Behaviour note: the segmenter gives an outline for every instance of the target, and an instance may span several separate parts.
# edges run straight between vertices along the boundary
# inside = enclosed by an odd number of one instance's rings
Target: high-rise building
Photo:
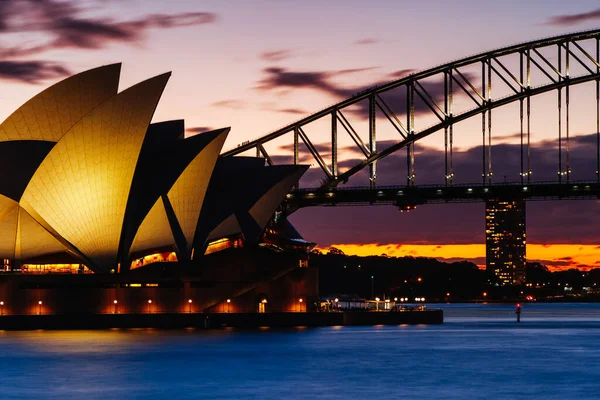
[[[486,203],[486,269],[493,272],[499,279],[503,285],[520,284],[525,282],[526,278],[526,206],[524,200],[489,199]]]

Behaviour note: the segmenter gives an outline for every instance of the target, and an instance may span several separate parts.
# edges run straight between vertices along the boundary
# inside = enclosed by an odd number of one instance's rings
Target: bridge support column
[[[376,153],[376,104],[375,95],[371,95],[369,98],[369,154],[372,155]],[[374,162],[369,165],[369,180],[371,189],[376,189],[376,162]]]
[[[521,284],[525,282],[526,260],[526,205],[525,200],[495,198],[486,200],[486,270],[494,274],[503,285]]]

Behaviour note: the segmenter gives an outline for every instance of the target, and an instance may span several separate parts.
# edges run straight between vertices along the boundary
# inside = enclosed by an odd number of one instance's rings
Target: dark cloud
[[[0,46],[0,57],[24,64],[21,69],[25,74],[22,79],[17,75],[10,75],[10,79],[28,82],[57,76],[67,67],[47,61],[35,61],[22,59],[50,50],[60,48],[93,49],[101,49],[112,43],[137,43],[144,39],[147,32],[153,29],[165,29],[213,23],[217,20],[216,14],[205,12],[191,12],[175,14],[152,14],[130,21],[121,21],[111,18],[90,18],[85,15],[87,11],[100,7],[107,0],[98,0],[85,3],[73,0],[17,0],[15,1],[0,1],[0,33],[16,33],[25,42],[35,40],[36,44],[32,46]],[[32,74],[31,69],[41,72]],[[43,66],[49,69],[42,72]]]
[[[566,26],[575,25],[584,22],[595,20],[600,20],[600,8],[587,12],[576,14],[566,14],[554,16],[547,20],[546,23],[548,25],[553,25]]]
[[[326,72],[298,72],[290,71],[284,68],[276,67],[268,67],[263,70],[266,76],[259,82],[258,89],[267,91],[271,90],[288,89],[295,89],[308,88],[328,93],[338,97],[343,96],[347,93],[335,85],[329,82],[329,78],[336,73]]]
[[[22,82],[34,84],[44,80],[60,78],[70,75],[70,71],[65,67],[55,63],[44,61],[0,61],[0,79],[11,81]]]
[[[521,138],[521,133],[519,132],[511,134],[494,136],[496,137],[493,138],[497,141],[507,141]]]
[[[538,263],[546,266],[550,268],[568,269],[568,267],[574,268],[579,264],[570,260],[556,259],[534,259],[526,261],[533,263]]]
[[[310,114],[306,111],[301,109],[295,108],[286,108],[282,109],[279,109],[273,110],[282,113],[298,115],[306,115]]]
[[[330,80],[338,76],[363,72],[378,68],[372,67],[349,69],[334,71],[310,71],[302,72],[292,71],[279,67],[269,67],[262,70],[266,76],[258,82],[257,89],[267,91],[275,90],[298,89],[311,89],[329,94],[337,98],[343,98],[350,97],[355,91],[355,89],[347,89],[339,86]]]
[[[387,83],[401,76],[405,76],[414,70],[408,69],[397,71],[387,76],[388,79],[368,85],[349,87],[343,86],[334,82],[334,78],[347,74],[353,74],[368,71],[379,67],[372,67],[332,71],[310,71],[298,72],[279,67],[264,68],[263,72],[266,76],[258,82],[258,89],[266,91],[276,91],[285,92],[294,89],[309,89],[330,95],[339,101],[351,97],[356,94]],[[391,109],[398,113],[404,112],[406,105],[406,90],[391,90],[379,95]],[[421,87],[439,104],[443,102],[444,88],[443,78],[436,80],[420,80]],[[355,108],[346,110],[350,113],[364,119],[368,118],[368,103],[364,101],[355,104]],[[415,114],[431,112],[425,103],[415,93]],[[472,74],[464,73],[466,79],[473,79]],[[455,94],[460,96],[460,91]]]
[[[204,126],[201,126],[197,127],[192,127],[186,128],[186,133],[194,134],[198,134],[215,130],[215,128],[211,127]]]
[[[266,61],[275,62],[281,61],[287,59],[292,58],[294,55],[293,51],[289,49],[282,49],[280,50],[270,51],[266,51],[259,54],[259,58]]]
[[[224,100],[215,102],[211,104],[211,106],[216,107],[228,108],[235,109],[240,109],[244,108],[247,104],[243,101],[230,99],[232,100]]]
[[[391,73],[391,74],[388,75],[392,78],[401,78],[411,74],[412,73],[416,71],[417,70],[411,69],[403,69]]]
[[[363,38],[353,42],[354,45],[371,45],[379,42],[379,40],[375,38]]]

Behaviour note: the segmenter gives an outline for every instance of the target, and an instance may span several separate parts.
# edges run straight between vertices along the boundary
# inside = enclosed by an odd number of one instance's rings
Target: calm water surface
[[[476,305],[443,305],[446,323],[438,326],[342,327],[283,330],[163,331],[141,330],[126,331],[0,332],[0,399],[166,399],[318,399],[600,399],[600,304],[526,304],[523,309],[522,324],[516,324],[512,305]]]

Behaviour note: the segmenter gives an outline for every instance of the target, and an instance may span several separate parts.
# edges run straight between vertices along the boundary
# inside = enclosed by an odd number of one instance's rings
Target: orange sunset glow
[[[473,262],[481,268],[485,268],[485,244],[407,244],[403,245],[397,244],[334,244],[331,246],[342,250],[346,255],[367,256],[375,256],[385,254],[392,257],[428,257],[450,262],[465,260]],[[539,262],[547,266],[551,271],[563,270],[572,268],[587,269],[600,267],[600,246],[585,244],[527,244],[527,259],[531,262]],[[327,249],[319,249],[326,252]]]

